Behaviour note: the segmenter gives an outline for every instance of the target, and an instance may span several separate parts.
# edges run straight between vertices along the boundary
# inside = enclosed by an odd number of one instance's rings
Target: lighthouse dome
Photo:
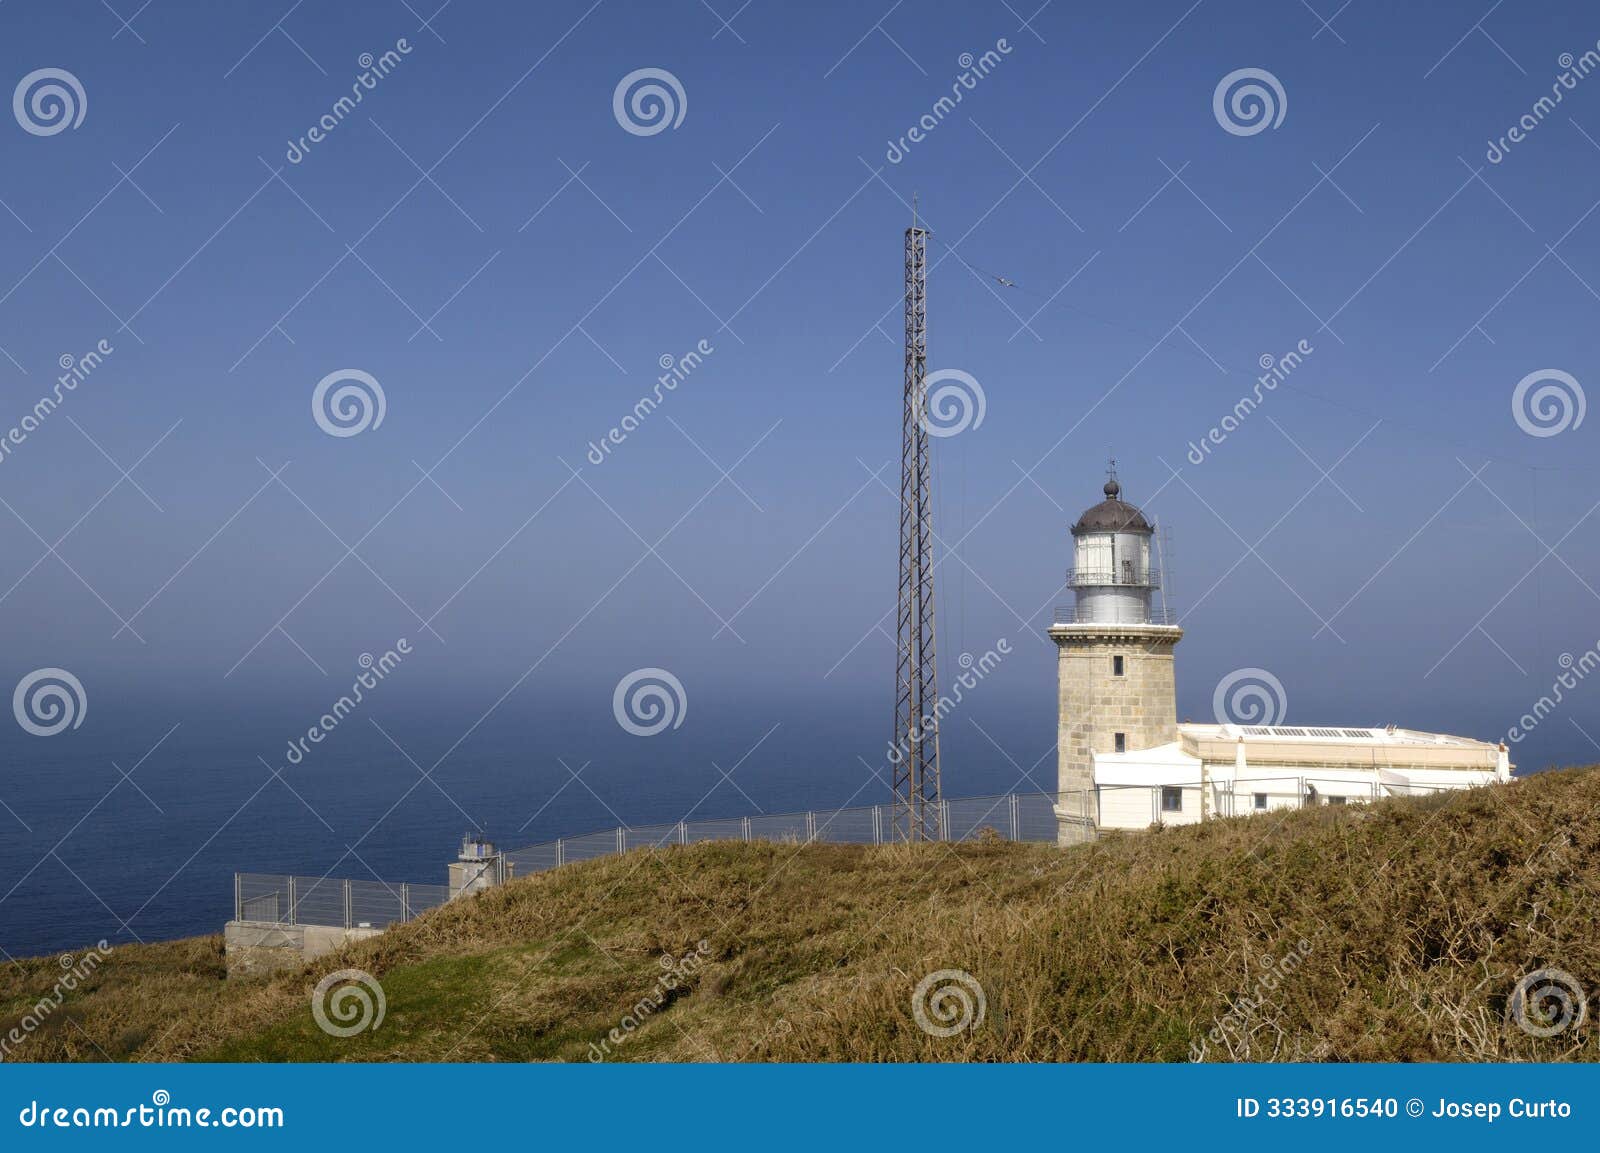
[[[1089,533],[1129,533],[1152,534],[1152,528],[1138,508],[1120,499],[1120,485],[1114,476],[1105,483],[1103,490],[1105,499],[1084,512],[1070,530],[1073,536]]]

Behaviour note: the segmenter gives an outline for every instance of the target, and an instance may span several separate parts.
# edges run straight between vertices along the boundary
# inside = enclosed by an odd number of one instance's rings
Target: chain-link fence
[[[409,919],[450,899],[448,885],[404,883],[286,875],[235,874],[235,920],[287,925],[341,926],[347,929],[368,928],[380,929]]]
[[[1384,782],[1359,787],[1340,781],[1342,795],[1324,795],[1332,785],[1301,776],[1241,783],[1272,792],[1218,794],[1206,781],[1161,785],[1100,786],[1092,792],[1011,794],[943,801],[927,824],[940,841],[961,842],[989,833],[1008,841],[1055,843],[1094,840],[1103,819],[1120,828],[1141,828],[1158,823],[1181,823],[1272,808],[1369,801],[1387,795],[1424,795],[1447,788]],[[879,844],[897,840],[896,805],[876,805],[727,819],[685,820],[669,824],[618,828],[534,845],[503,853],[506,877],[524,876],[576,862],[643,849],[717,841],[861,844]],[[277,924],[383,928],[449,901],[450,886],[281,875],[235,874],[235,920]],[[1216,808],[1204,813],[1198,800],[1209,795]]]
[[[626,827],[557,840],[505,853],[512,875],[520,876],[579,861],[651,847],[692,844],[708,840],[765,841],[800,844],[811,842],[855,844],[877,844],[895,840],[895,805],[880,805],[717,820],[687,820],[665,825]],[[988,829],[1000,838],[1013,841],[1056,842],[1058,834],[1057,805],[1092,829],[1092,796],[1031,793],[941,801],[937,816],[938,840],[956,842],[973,839]]]
[[[686,845],[715,840],[809,843],[879,844],[896,839],[893,804],[728,819],[686,820],[671,824],[618,828],[532,846],[504,853],[507,876],[522,876],[597,857],[671,845]],[[235,874],[235,920],[285,925],[342,926],[347,929],[380,928],[408,920],[451,899],[450,886],[286,875]],[[936,822],[940,841],[972,840],[988,830],[1003,840],[1053,843],[1057,838],[1057,804],[1092,831],[1092,796],[1031,793],[941,801]]]

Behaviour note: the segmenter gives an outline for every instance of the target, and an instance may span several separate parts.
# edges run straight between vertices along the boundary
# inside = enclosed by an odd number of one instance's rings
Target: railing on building
[[[1130,624],[1177,625],[1179,616],[1174,608],[1151,606],[1147,613],[1142,608],[1135,610],[1131,605],[1123,610],[1129,619],[1120,620],[1115,607],[1103,604],[1096,609],[1082,608],[1074,604],[1057,604],[1054,609],[1052,623],[1056,625],[1087,624]]]
[[[1160,589],[1160,571],[1152,568],[1140,578],[1132,567],[1119,571],[1112,569],[1093,569],[1077,568],[1066,570],[1067,584],[1071,587],[1122,587]]]

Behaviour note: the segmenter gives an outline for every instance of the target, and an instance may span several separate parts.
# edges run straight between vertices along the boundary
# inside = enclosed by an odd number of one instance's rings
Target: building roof
[[[1338,791],[1339,786],[1380,784],[1393,795],[1415,790],[1428,792],[1507,779],[1510,765],[1501,771],[1497,747],[1466,740],[1468,746],[1416,747],[1428,757],[1401,755],[1403,750],[1387,749],[1395,756],[1383,756],[1384,745],[1353,741],[1342,747],[1306,742],[1299,749],[1316,752],[1312,758],[1281,756],[1285,745],[1266,746],[1246,738],[1246,762],[1241,766],[1235,758],[1237,742],[1202,749],[1181,733],[1179,741],[1122,753],[1093,753],[1094,782],[1100,788],[1198,787],[1208,779],[1234,789],[1265,787],[1269,792],[1311,786],[1321,792]],[[1233,726],[1183,726],[1186,729],[1220,730]],[[1464,739],[1447,737],[1445,741],[1458,742]]]
[[[1497,768],[1504,754],[1500,745],[1471,738],[1391,727],[1361,728],[1338,726],[1262,726],[1182,723],[1177,727],[1183,751],[1212,763],[1234,761],[1242,744],[1247,762],[1289,765],[1356,766],[1484,770]]]
[[[1086,510],[1069,531],[1075,536],[1088,532],[1114,532],[1151,533],[1152,529],[1138,508],[1120,499],[1120,485],[1114,476],[1106,482],[1103,489],[1106,499]]]
[[[1489,748],[1498,748],[1495,744],[1466,737],[1405,729],[1392,726],[1381,728],[1356,728],[1341,726],[1256,726],[1232,724],[1203,724],[1184,722],[1178,726],[1181,734],[1187,737],[1202,739],[1293,741],[1309,741],[1317,743],[1356,744],[1417,745]]]

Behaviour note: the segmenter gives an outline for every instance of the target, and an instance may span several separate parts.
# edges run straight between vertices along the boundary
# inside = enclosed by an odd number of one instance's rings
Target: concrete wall
[[[1173,818],[1182,819],[1182,814],[1162,814],[1160,810],[1160,787],[1147,788],[1135,787],[1113,787],[1102,790],[1099,800],[1100,822],[1104,828],[1143,829],[1164,818],[1167,823],[1176,823]],[[1199,804],[1198,789],[1184,791],[1184,807],[1198,819]]]
[[[1183,635],[1178,627],[1147,625],[1058,625],[1049,630],[1059,649],[1058,791],[1063,794],[1094,792],[1093,752],[1115,753],[1115,733],[1124,733],[1127,750],[1145,749],[1177,741],[1174,648]],[[1063,817],[1060,838],[1063,844],[1084,840],[1083,831]],[[1124,674],[1114,674],[1114,656],[1123,657]]]
[[[381,933],[382,929],[307,925],[283,925],[264,922],[231,921],[226,924],[224,934],[227,971],[230,976],[264,975],[281,970],[295,968],[355,941],[364,940]]]
[[[298,967],[304,963],[301,955],[304,939],[304,926],[280,926],[254,922],[228,921],[224,931],[226,966],[229,977],[266,975],[282,969]]]

